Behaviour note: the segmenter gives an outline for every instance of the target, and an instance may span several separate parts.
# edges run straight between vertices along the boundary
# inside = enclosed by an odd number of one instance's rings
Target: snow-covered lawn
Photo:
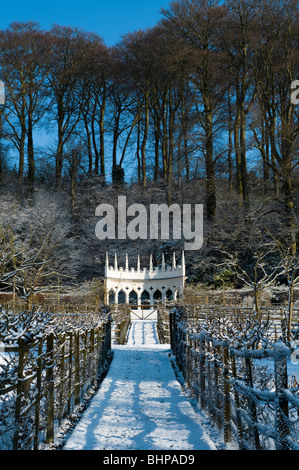
[[[216,446],[205,432],[201,425],[201,417],[197,414],[184,394],[177,380],[169,359],[170,345],[159,345],[156,329],[156,322],[149,320],[132,320],[127,344],[122,346],[113,346],[114,356],[109,371],[100,388],[83,414],[77,425],[65,443],[64,450],[215,450]]]

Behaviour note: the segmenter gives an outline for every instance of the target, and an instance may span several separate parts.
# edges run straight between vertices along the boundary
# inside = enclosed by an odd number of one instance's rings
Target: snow
[[[156,322],[151,320],[132,320],[126,345],[113,345],[113,359],[109,370],[101,386],[71,434],[65,442],[64,450],[216,450],[216,446],[206,432],[202,423],[200,415],[192,406],[177,380],[169,358],[170,346],[159,344],[157,335]]]

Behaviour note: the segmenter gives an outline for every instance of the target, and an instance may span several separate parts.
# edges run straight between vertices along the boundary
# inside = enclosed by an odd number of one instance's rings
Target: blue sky
[[[49,29],[53,23],[61,25],[77,27],[90,32],[94,32],[100,35],[108,46],[116,44],[125,33],[154,26],[161,18],[160,9],[168,7],[170,0],[148,0],[144,1],[136,0],[86,0],[51,0],[51,2],[39,0],[14,0],[12,1],[6,0],[1,9],[0,20],[0,28],[3,29],[7,27],[14,21],[27,21],[32,20],[38,22],[42,29]]]

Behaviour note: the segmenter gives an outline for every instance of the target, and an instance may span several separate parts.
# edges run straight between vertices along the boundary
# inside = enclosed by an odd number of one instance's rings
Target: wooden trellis
[[[270,348],[248,349],[235,349],[228,340],[209,333],[206,329],[201,330],[200,323],[185,322],[178,312],[170,310],[170,342],[176,365],[182,375],[186,385],[203,410],[208,413],[212,421],[223,433],[225,442],[229,443],[233,442],[238,448],[254,450],[267,448],[273,446],[277,449],[299,449],[297,444],[299,428],[299,408],[298,385],[290,387],[288,383],[287,365],[291,350],[282,342],[274,342]],[[257,388],[253,382],[253,372],[252,359],[263,359],[264,357],[274,362],[274,390],[262,390]]]
[[[11,375],[6,382],[2,381],[0,392],[2,403],[2,411],[5,406],[11,407],[15,399],[14,416],[10,416],[10,423],[8,427],[12,429],[13,450],[26,449],[38,449],[41,443],[51,444],[54,440],[56,430],[61,424],[83,400],[86,393],[95,385],[97,380],[104,371],[106,358],[111,348],[111,320],[107,319],[103,321],[99,320],[98,325],[86,329],[74,328],[73,330],[59,333],[52,332],[27,345],[25,338],[20,338],[17,346],[6,346],[3,351],[16,355],[16,373]],[[8,430],[2,429],[4,433]]]

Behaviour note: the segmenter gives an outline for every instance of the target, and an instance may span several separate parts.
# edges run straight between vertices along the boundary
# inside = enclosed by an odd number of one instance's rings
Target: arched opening
[[[126,303],[126,299],[125,292],[122,290],[120,290],[118,294],[118,304],[124,304]]]
[[[171,301],[174,300],[174,295],[171,289],[168,289],[166,292],[166,299],[167,301]]]
[[[109,291],[108,300],[109,304],[114,304],[115,302],[115,292],[112,290]]]
[[[162,294],[160,290],[156,290],[154,293],[153,298],[155,303],[161,302],[162,300]]]
[[[146,290],[144,290],[141,295],[141,303],[144,307],[145,309],[147,304],[148,306],[150,303],[150,295],[148,291]]]
[[[138,298],[137,293],[133,290],[132,290],[129,295],[129,304],[136,305],[138,304]]]

